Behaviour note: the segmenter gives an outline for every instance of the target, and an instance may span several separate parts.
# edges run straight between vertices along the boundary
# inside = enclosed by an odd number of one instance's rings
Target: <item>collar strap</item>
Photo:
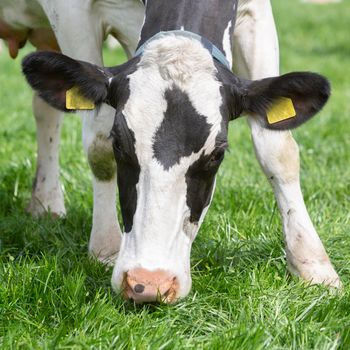
[[[191,39],[195,39],[201,42],[202,45],[211,53],[212,57],[218,61],[231,70],[231,66],[223,53],[213,44],[205,38],[199,35],[192,32],[181,30],[173,30],[171,31],[163,31],[159,32],[153,36],[140,46],[135,52],[134,57],[137,57],[142,55],[146,46],[151,42],[158,39],[171,35],[186,37]]]

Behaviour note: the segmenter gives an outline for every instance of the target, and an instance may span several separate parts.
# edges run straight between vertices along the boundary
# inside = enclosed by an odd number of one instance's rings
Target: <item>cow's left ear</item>
[[[327,101],[330,95],[330,85],[327,79],[320,75],[315,73],[303,72],[295,72],[276,77],[269,78],[255,81],[245,81],[238,91],[236,87],[235,96],[239,101],[240,112],[246,112],[259,118],[263,126],[270,129],[280,130],[293,129],[304,123],[320,111]]]
[[[97,105],[105,101],[107,97],[110,74],[107,69],[102,68],[86,62],[75,60],[62,54],[58,53],[42,51],[43,52],[32,53],[24,58],[22,64],[22,70],[32,88],[38,92],[39,96],[52,106],[60,110],[67,112],[71,112],[77,109],[93,109]]]

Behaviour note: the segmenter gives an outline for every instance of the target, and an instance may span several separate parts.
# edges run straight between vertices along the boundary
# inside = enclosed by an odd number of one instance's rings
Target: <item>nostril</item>
[[[143,293],[143,292],[145,288],[145,286],[141,284],[136,284],[134,288],[134,291],[137,293]]]

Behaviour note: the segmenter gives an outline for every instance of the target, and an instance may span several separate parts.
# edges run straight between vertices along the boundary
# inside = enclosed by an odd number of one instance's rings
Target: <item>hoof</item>
[[[109,266],[113,266],[117,258],[120,249],[121,241],[121,235],[120,231],[117,227],[113,227],[106,230],[107,231],[102,233],[99,231],[95,231],[93,228],[91,235],[89,245],[89,253],[92,257],[96,259],[102,263]]]
[[[331,288],[335,288],[339,289],[342,288],[342,284],[338,275],[331,264],[327,258],[327,261],[322,262],[312,261],[307,261],[302,263],[297,267],[289,264],[289,271],[293,274],[298,276],[304,280],[312,285],[320,284]]]
[[[114,252],[109,254],[109,255],[98,253],[91,251],[89,251],[90,256],[94,259],[95,259],[104,265],[109,266],[114,266],[116,260],[118,256],[119,251]]]
[[[26,210],[26,212],[35,218],[43,217],[45,216],[49,216],[53,219],[58,219],[66,216],[66,212],[63,201],[58,201],[55,203],[44,203],[37,198],[33,197],[28,204]]]

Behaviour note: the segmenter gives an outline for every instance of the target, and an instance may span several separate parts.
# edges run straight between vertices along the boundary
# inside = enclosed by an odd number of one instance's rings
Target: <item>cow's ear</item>
[[[59,53],[49,52],[42,52],[32,53],[24,58],[22,64],[22,70],[32,88],[38,92],[39,96],[52,106],[62,111],[69,112],[79,109],[93,109],[97,105],[105,101],[108,93],[108,88],[110,73],[105,69],[83,61],[78,61]]]
[[[255,81],[245,82],[240,90],[240,104],[241,110],[259,118],[263,126],[270,129],[280,130],[293,129],[304,123],[320,111],[327,101],[330,95],[330,85],[327,79],[318,74],[306,72],[295,72],[276,77]]]

